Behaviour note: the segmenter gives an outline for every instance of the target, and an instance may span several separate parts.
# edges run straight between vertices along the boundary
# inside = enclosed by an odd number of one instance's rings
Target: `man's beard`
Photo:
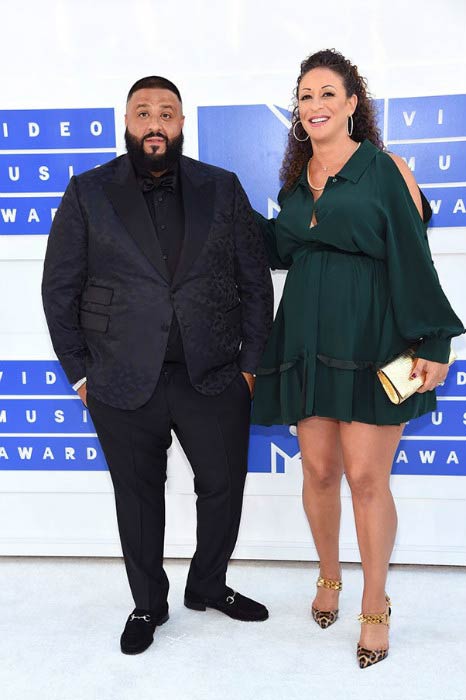
[[[184,137],[182,132],[176,137],[169,141],[164,135],[159,132],[150,132],[141,140],[131,134],[126,127],[125,134],[125,141],[128,154],[136,170],[140,172],[161,172],[170,169],[176,164],[182,153]],[[159,136],[165,139],[165,152],[161,154],[155,153],[147,153],[144,149],[144,138]]]

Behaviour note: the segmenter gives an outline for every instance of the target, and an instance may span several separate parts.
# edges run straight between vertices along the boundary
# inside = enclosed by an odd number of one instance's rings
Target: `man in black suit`
[[[123,653],[141,653],[152,643],[155,627],[168,620],[168,580],[163,568],[166,462],[173,429],[192,466],[197,497],[197,547],[191,563],[185,593],[185,605],[197,611],[212,607],[239,620],[265,620],[268,616],[267,608],[226,586],[226,569],[237,539],[247,465],[250,404],[255,371],[272,324],[272,285],[262,241],[245,194],[235,174],[182,156],[184,116],[178,87],[163,77],[153,76],[136,81],[128,94],[125,135],[128,154],[71,179],[55,217],[49,239],[44,267],[43,288],[44,307],[54,349],[71,383],[88,406],[109,467],[114,487],[119,530],[127,573],[136,608],[129,617],[120,641]]]

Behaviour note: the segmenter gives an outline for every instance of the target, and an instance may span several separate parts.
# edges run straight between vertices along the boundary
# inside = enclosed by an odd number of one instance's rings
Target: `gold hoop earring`
[[[301,120],[297,120],[293,126],[292,131],[294,138],[299,142],[304,142],[308,140],[309,139],[309,135],[307,133],[306,138],[302,139],[301,139],[296,136],[296,132],[295,130],[297,125],[299,124],[303,125],[302,124]],[[304,126],[303,129],[304,131]]]

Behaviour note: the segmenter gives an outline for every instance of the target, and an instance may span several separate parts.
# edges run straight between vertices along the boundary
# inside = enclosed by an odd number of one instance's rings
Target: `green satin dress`
[[[257,373],[252,423],[266,425],[293,424],[305,417],[316,416],[381,425],[402,423],[436,408],[435,392],[417,393],[400,405],[391,404],[377,378],[375,370],[422,338],[417,354],[421,358],[447,363],[451,338],[464,332],[463,325],[452,309],[440,285],[431,257],[426,234],[427,221],[422,220],[403,178],[391,157],[365,140],[337,175],[328,179],[322,195],[315,203],[307,182],[306,168],[291,190],[279,194],[280,213],[276,219],[268,220],[258,214],[272,269],[288,269],[285,287],[266,349]],[[309,226],[314,214],[318,224]]]

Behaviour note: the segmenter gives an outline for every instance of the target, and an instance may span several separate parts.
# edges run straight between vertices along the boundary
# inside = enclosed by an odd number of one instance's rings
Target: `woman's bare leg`
[[[380,613],[385,611],[385,592],[389,561],[394,543],[397,525],[397,516],[394,501],[390,489],[389,480],[393,460],[404,426],[378,426],[354,422],[340,424],[340,436],[347,480],[351,489],[358,541],[364,577],[364,589],[362,599],[362,613]],[[369,649],[381,649],[388,648],[388,627],[384,625],[362,625],[360,644]]]
[[[342,577],[339,560],[339,538],[341,507],[340,496],[341,479],[343,472],[342,452],[339,435],[339,422],[331,419],[312,417],[298,422],[297,431],[301,454],[303,471],[303,503],[320,561],[320,576],[338,581]],[[319,610],[330,610],[338,608],[338,592],[323,588],[318,588],[313,604]]]

